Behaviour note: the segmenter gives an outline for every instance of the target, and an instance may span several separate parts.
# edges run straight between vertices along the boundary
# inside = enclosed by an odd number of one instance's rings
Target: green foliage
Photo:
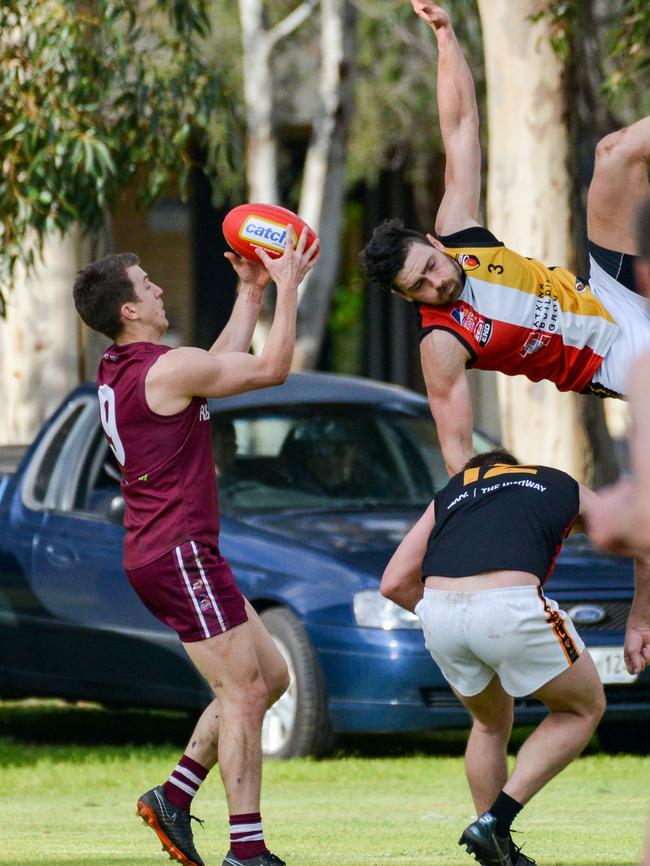
[[[609,35],[609,45],[614,67],[605,84],[606,90],[613,96],[621,90],[650,84],[650,50],[650,6],[646,0],[624,0],[619,21],[611,29]]]
[[[345,275],[346,282],[337,286],[333,296],[333,302],[329,320],[329,328],[334,369],[338,372],[358,375],[362,373],[363,362],[365,290],[365,281],[362,274],[358,257],[358,250],[363,244],[363,226],[364,214],[362,205],[357,202],[347,202],[342,233],[342,270]]]
[[[201,44],[210,29],[204,0],[90,0],[82,3],[77,0],[0,0],[0,89],[2,93],[0,147],[0,211],[0,280],[9,284],[17,262],[29,267],[44,236],[56,230],[64,232],[76,222],[89,231],[101,225],[118,192],[137,174],[143,202],[152,203],[171,182],[177,182],[184,195],[197,143],[213,123],[216,110],[224,111],[224,99],[218,80],[201,56]],[[215,135],[212,142],[212,169],[228,162],[228,141]]]
[[[413,12],[411,5],[400,0],[378,0],[360,4],[358,39],[356,105],[350,143],[348,173],[350,184],[362,179],[374,185],[383,169],[402,169],[406,181],[419,188],[430,187],[431,164],[440,155],[441,144],[436,97],[437,50],[433,33]],[[465,51],[481,98],[485,90],[480,25],[475,0],[458,0],[451,11],[454,26]]]
[[[591,13],[595,20],[601,45],[601,58],[606,68],[602,88],[612,101],[622,93],[640,89],[649,83],[650,57],[648,46],[650,42],[650,6],[646,0],[621,0],[614,11],[610,11],[606,20],[597,20],[596,5],[592,0],[538,0],[535,20],[545,16],[551,24],[553,45],[563,59],[569,59],[575,40],[576,28],[580,26],[580,13],[584,11],[584,2],[591,2]]]

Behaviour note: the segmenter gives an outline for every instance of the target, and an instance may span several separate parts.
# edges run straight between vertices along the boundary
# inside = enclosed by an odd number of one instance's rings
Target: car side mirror
[[[118,495],[111,498],[107,514],[109,521],[118,524],[123,524],[125,511],[125,505],[123,497]]]

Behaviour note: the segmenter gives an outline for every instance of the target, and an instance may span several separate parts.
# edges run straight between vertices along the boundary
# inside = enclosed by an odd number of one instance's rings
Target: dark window
[[[45,502],[51,480],[60,454],[71,432],[80,416],[86,407],[86,403],[81,403],[70,412],[63,423],[57,429],[39,463],[32,488],[32,494],[35,501],[39,503]]]
[[[447,479],[434,424],[428,415],[421,417],[374,407],[320,405],[280,408],[230,415],[216,415],[213,419],[213,439],[221,502],[226,510],[299,509],[425,506]]]
[[[83,465],[74,499],[73,510],[87,512],[103,516],[108,516],[114,498],[121,496],[120,485],[121,474],[113,453],[109,447],[102,430],[98,429],[94,436]]]

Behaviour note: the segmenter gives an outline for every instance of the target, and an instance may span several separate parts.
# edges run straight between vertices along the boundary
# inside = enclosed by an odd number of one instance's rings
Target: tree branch
[[[305,0],[301,4],[286,17],[267,32],[266,37],[268,47],[271,51],[276,44],[295,30],[307,19],[318,4],[316,0]]]

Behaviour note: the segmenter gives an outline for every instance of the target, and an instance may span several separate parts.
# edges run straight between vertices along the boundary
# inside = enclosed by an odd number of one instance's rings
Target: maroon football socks
[[[166,799],[176,807],[189,810],[192,800],[209,771],[200,764],[184,754],[164,785],[164,792]]]
[[[267,851],[264,839],[260,812],[230,816],[230,847],[232,852],[238,859],[243,860],[255,857]]]

